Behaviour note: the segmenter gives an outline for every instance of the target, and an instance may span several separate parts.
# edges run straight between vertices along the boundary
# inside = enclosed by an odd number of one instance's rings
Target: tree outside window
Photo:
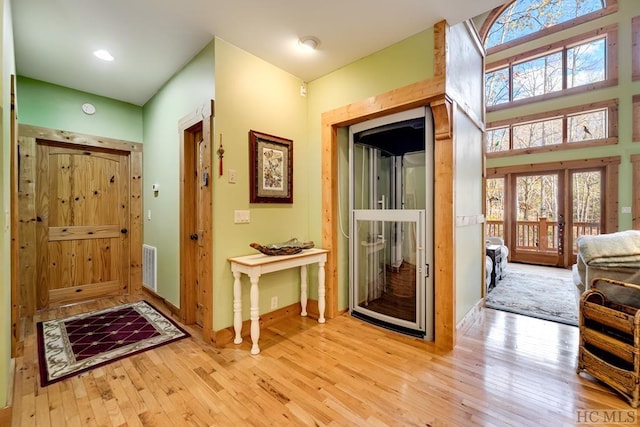
[[[507,7],[493,24],[488,33],[485,43],[487,49],[515,40],[567,21],[604,9],[605,5],[603,0],[517,0]]]

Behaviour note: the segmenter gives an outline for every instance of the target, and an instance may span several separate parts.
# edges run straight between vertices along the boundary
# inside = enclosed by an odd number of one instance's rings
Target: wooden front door
[[[83,300],[120,294],[127,290],[129,277],[129,165],[127,153],[93,148],[75,148],[38,141],[37,150],[37,197],[36,202],[37,224],[37,309],[67,304]]]

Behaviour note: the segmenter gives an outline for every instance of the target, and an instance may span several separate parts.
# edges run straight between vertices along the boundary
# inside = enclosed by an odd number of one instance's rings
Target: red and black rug
[[[145,301],[139,301],[102,310],[76,315],[61,319],[37,322],[38,355],[41,383],[42,387],[86,371],[141,352],[188,337],[188,333]]]

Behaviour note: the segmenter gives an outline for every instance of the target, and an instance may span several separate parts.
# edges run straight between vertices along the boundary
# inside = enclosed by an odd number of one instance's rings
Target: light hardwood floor
[[[129,297],[109,299],[45,312],[25,324],[24,356],[17,359],[16,383],[14,397],[14,426],[136,426],[140,425],[161,426],[204,425],[227,426],[350,425],[373,426],[553,426],[576,425],[579,409],[631,409],[624,399],[586,374],[576,375],[577,328],[488,309],[483,310],[479,320],[460,337],[455,351],[445,354],[433,354],[420,341],[372,326],[346,315],[319,324],[313,319],[296,317],[262,330],[259,356],[250,356],[248,338],[242,345],[216,349],[195,338],[186,339],[130,357],[44,388],[39,387],[34,321],[65,316],[137,299]]]

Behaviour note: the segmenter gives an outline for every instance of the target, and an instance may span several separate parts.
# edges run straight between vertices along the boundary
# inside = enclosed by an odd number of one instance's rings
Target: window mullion
[[[508,67],[509,73],[509,81],[508,83],[509,87],[508,91],[509,95],[509,102],[513,102],[513,70],[512,63],[510,62]]]
[[[568,75],[567,60],[567,49],[565,45],[562,50],[562,90],[566,90],[568,86],[567,87],[568,81],[567,83],[568,78],[567,73]]]

